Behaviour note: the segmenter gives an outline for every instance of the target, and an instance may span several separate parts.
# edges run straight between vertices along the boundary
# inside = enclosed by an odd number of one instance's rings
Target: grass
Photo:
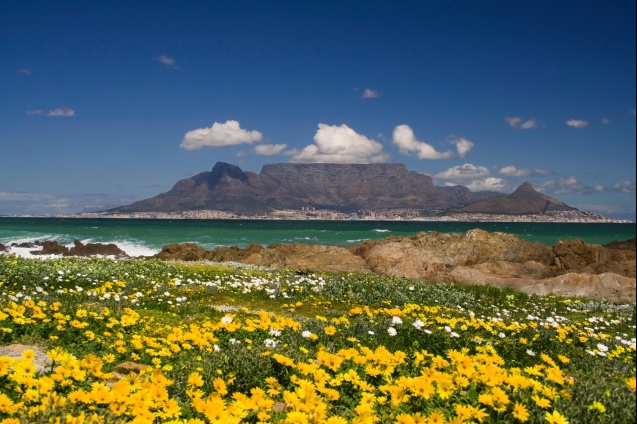
[[[485,286],[459,286],[406,279],[353,274],[309,274],[224,264],[72,258],[40,260],[0,254],[0,345],[24,343],[46,350],[52,362],[44,373],[35,372],[32,351],[19,358],[0,357],[0,423],[45,422],[226,423],[424,423],[499,422],[612,423],[635,422],[635,305],[622,305],[593,300],[531,295]],[[143,366],[126,376],[118,365],[128,361]]]

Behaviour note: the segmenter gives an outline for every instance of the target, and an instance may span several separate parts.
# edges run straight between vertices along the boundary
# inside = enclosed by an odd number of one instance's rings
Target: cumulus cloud
[[[287,146],[286,144],[270,144],[268,145],[264,144],[260,145],[254,147],[254,153],[259,155],[270,156],[276,155],[281,153]]]
[[[483,178],[490,176],[489,169],[483,166],[478,166],[468,163],[462,165],[458,165],[438,173],[434,175],[434,178],[442,180],[462,181]]]
[[[387,154],[382,153],[383,146],[378,142],[356,132],[345,124],[339,126],[335,126],[319,123],[317,132],[314,137],[315,144],[311,144],[300,150],[296,149],[285,153],[292,156],[291,162],[302,163],[377,163],[386,161],[389,158]]]
[[[219,147],[243,144],[250,144],[262,140],[262,134],[258,131],[250,131],[242,129],[238,121],[233,120],[229,120],[224,123],[219,123],[215,122],[211,127],[192,130],[187,132],[181,142],[180,147],[186,150],[194,150],[199,149],[205,146],[212,147]]]
[[[488,168],[468,163],[452,167],[446,170],[432,176],[437,185],[450,186],[459,184],[463,185],[472,191],[482,191],[486,190],[495,191],[511,191],[514,187],[511,182],[504,179],[491,176]]]
[[[599,193],[605,190],[604,185],[596,185],[592,187],[583,184],[574,176],[567,176],[559,179],[544,182],[537,187],[538,190],[544,193],[553,195],[574,194],[587,195]]]
[[[25,68],[21,68],[20,70],[19,68],[17,72],[27,76],[32,76],[32,71],[29,69]]]
[[[566,125],[567,125],[574,128],[584,128],[588,126],[589,126],[589,122],[585,120],[575,119],[571,119],[566,121]]]
[[[450,143],[455,144],[457,149],[458,155],[459,157],[464,158],[474,146],[474,143],[464,138],[457,138],[452,140],[451,139]]]
[[[37,115],[53,117],[71,117],[75,116],[75,111],[68,107],[60,107],[47,111],[40,109],[36,109],[27,111],[27,115]]]
[[[619,180],[616,181],[608,187],[608,191],[623,193],[635,193],[636,189],[636,185],[634,181],[628,180]]]
[[[363,92],[361,97],[364,99],[370,99],[379,97],[380,93],[376,90],[368,88],[365,88]]]
[[[524,121],[519,117],[506,117],[505,120],[512,128],[523,129],[530,129],[537,128],[539,122],[535,118],[531,118],[525,121]]]
[[[161,63],[166,67],[172,69],[179,69],[179,67],[176,63],[175,59],[164,54],[157,56],[153,59]]]
[[[454,153],[450,151],[442,152],[436,151],[434,147],[427,143],[416,139],[413,130],[407,125],[399,125],[394,129],[393,136],[393,143],[399,147],[399,152],[408,155],[412,153],[416,153],[419,159],[448,159],[454,157]],[[462,148],[459,146],[458,145],[458,152]],[[463,148],[467,148],[465,144]]]
[[[504,180],[499,178],[493,177],[488,177],[481,180],[473,180],[468,182],[464,185],[471,191],[510,191],[510,185]]]
[[[510,165],[500,169],[498,173],[511,177],[542,177],[554,175],[554,172],[547,170],[536,168],[535,170],[523,169],[517,169],[514,165]]]

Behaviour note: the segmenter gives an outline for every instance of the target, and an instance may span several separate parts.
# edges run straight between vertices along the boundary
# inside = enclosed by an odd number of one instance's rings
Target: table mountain
[[[264,215],[276,210],[312,208],[332,210],[346,213],[364,210],[376,211],[398,209],[419,209],[423,215],[432,215],[452,210],[469,211],[488,213],[541,213],[558,208],[574,209],[558,201],[535,191],[529,183],[525,183],[514,193],[508,196],[495,192],[471,192],[464,186],[446,187],[435,187],[430,176],[408,170],[404,164],[332,164],[328,163],[296,164],[286,163],[265,165],[260,173],[245,172],[238,167],[227,163],[219,162],[211,170],[177,182],[170,191],[124,206],[108,210],[109,213],[156,212],[168,212],[202,210],[217,210],[246,215]]]
[[[109,210],[109,212],[162,212],[209,209],[227,211],[251,215],[268,213],[274,210],[312,208],[351,212],[366,209],[371,210],[409,208],[435,211],[456,206],[457,202],[439,190],[432,182],[431,177],[416,172],[408,171],[404,164],[273,164],[265,165],[260,174],[242,171],[239,167],[219,161],[210,172],[204,172],[177,182],[171,190],[149,199],[139,201],[129,205]]]

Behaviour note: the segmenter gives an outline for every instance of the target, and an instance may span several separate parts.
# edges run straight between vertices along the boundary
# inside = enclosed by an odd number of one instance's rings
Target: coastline
[[[549,212],[545,214],[523,215],[471,213],[458,213],[436,216],[422,216],[412,210],[382,211],[364,211],[353,213],[346,213],[329,210],[293,210],[275,211],[269,215],[240,215],[228,212],[215,210],[197,210],[195,211],[158,212],[109,213],[101,212],[85,212],[73,214],[43,215],[20,215],[0,216],[0,218],[62,218],[85,219],[164,219],[173,220],[177,219],[190,220],[260,220],[289,221],[398,221],[433,222],[451,222],[512,223],[516,222],[527,223],[611,223],[630,224],[634,221],[616,219],[592,212],[572,211]]]

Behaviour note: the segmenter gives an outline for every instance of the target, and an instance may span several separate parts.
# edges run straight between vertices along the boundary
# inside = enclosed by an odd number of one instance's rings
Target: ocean
[[[419,232],[462,233],[474,228],[511,233],[525,240],[536,241],[551,245],[560,240],[579,238],[588,243],[603,244],[617,240],[626,240],[636,236],[636,223],[497,223],[410,221],[384,221],[260,220],[200,220],[164,219],[56,218],[0,217],[0,242],[6,246],[19,243],[54,240],[63,245],[71,245],[76,238],[84,243],[115,243],[130,256],[150,256],[160,251],[163,245],[190,242],[198,244],[207,249],[223,246],[245,247],[254,241],[265,246],[276,243],[298,243],[332,245],[346,247],[371,239],[376,239],[392,236],[410,236]],[[12,248],[11,253],[28,256],[33,248]]]

